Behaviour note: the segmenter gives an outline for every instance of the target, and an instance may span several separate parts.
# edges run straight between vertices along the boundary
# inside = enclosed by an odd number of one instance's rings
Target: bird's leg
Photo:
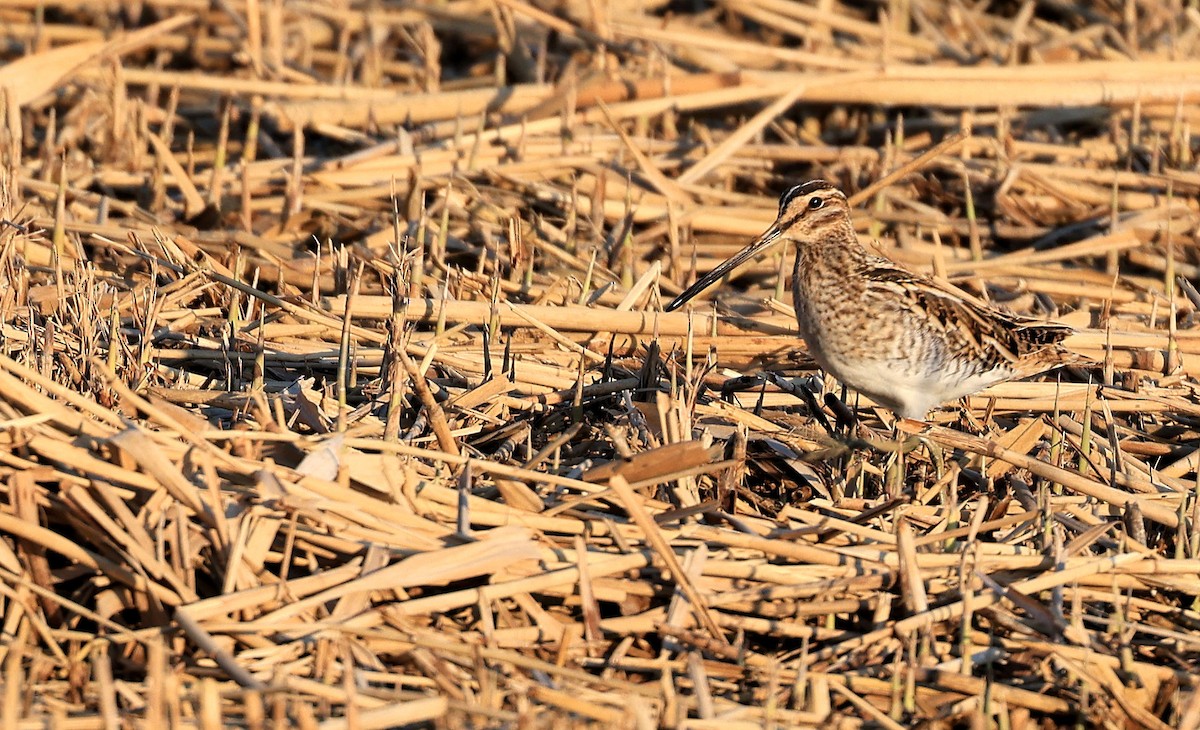
[[[857,431],[862,425],[853,409],[846,405],[844,401],[833,394],[827,392],[824,397],[824,402],[836,416],[836,427],[839,433],[848,435],[853,431]]]
[[[890,476],[887,483],[888,497],[895,498],[900,495],[899,487],[906,473],[906,455],[924,446],[940,478],[943,468],[943,456],[941,448],[927,436],[935,426],[930,422],[903,417],[895,420],[892,425],[892,439],[886,449],[892,451],[894,460],[891,467],[897,470],[895,478]]]

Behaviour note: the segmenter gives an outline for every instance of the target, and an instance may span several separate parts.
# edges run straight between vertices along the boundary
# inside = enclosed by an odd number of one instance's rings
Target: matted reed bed
[[[4,2],[0,203],[0,727],[29,727],[929,727],[1200,726],[1200,331],[1196,324],[1200,14],[1188,3],[682,2],[459,0],[437,3],[152,0],[126,3]],[[926,427],[905,423],[816,372],[794,330],[782,253],[754,263],[686,312],[662,313],[661,304],[767,227],[782,190],[820,175],[852,194],[860,233],[892,258],[1019,312],[1076,326],[1068,345],[1096,364],[1002,385],[936,411]]]

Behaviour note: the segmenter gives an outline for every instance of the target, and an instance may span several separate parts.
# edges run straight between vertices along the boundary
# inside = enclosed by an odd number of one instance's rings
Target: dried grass
[[[1200,386],[1197,117],[1200,15],[1168,1],[1060,10],[1054,4],[809,4],[771,0],[707,4],[451,2],[422,4],[158,0],[101,4],[5,2],[0,195],[0,663],[4,678],[0,726],[609,727],[999,726],[1200,726]],[[857,195],[856,225],[892,257],[1022,312],[1049,315],[1080,329],[1068,344],[1098,365],[995,388],[935,413],[930,428],[898,431],[889,413],[813,374],[787,306],[784,258],[761,260],[692,312],[662,313],[660,303],[763,229],[789,182],[822,175]]]

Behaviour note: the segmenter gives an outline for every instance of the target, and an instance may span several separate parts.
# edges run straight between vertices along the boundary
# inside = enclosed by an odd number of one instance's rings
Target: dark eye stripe
[[[786,231],[795,225],[799,220],[801,216],[797,215],[788,220],[777,228],[781,231]]]

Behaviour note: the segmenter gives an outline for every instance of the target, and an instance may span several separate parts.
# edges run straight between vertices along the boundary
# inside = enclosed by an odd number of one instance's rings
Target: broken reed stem
[[[431,426],[441,449],[452,456],[459,456],[459,450],[457,441],[451,432],[444,412],[434,397],[423,374],[404,350],[400,349],[396,352],[408,375],[413,384],[414,390],[427,414]]]
[[[639,498],[622,475],[616,474],[609,479],[609,485],[625,505],[631,517],[641,530],[658,555],[664,562],[674,581],[686,597],[698,621],[709,633],[711,639],[721,646],[728,646],[728,642],[723,632],[711,615],[703,598],[688,578],[669,543],[664,538],[659,527],[645,510]]]

